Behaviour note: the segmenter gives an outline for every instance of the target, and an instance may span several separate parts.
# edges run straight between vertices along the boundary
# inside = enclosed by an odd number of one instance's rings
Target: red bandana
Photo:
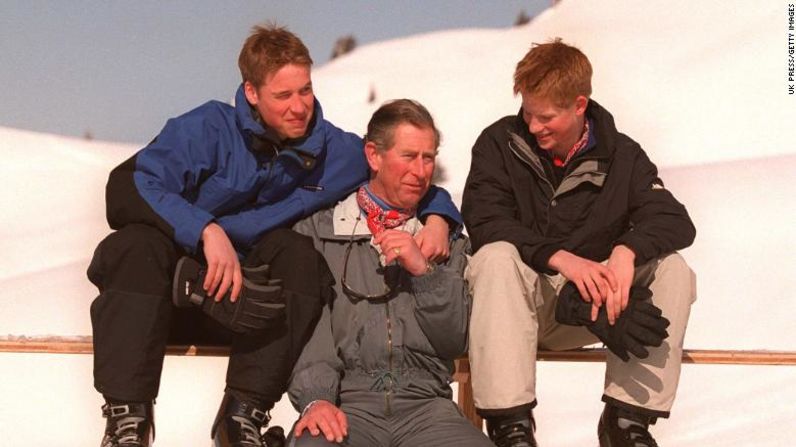
[[[589,125],[588,120],[585,120],[584,128],[583,133],[581,137],[569,151],[565,160],[562,160],[556,156],[553,156],[553,162],[555,166],[560,167],[566,166],[569,161],[583,149],[585,148],[588,142],[589,138]]]
[[[391,229],[402,225],[415,214],[415,209],[404,210],[404,211],[392,209],[386,211],[371,198],[364,186],[359,188],[356,196],[358,205],[367,215],[367,225],[372,235],[376,236],[386,229]]]

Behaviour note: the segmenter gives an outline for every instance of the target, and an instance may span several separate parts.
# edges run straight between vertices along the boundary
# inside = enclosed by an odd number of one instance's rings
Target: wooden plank
[[[35,337],[12,336],[8,337],[0,337],[0,352],[36,353],[57,354],[93,354],[93,344],[90,336],[63,337]],[[229,346],[189,345],[167,345],[166,355],[191,356],[229,356]]]
[[[772,365],[796,365],[796,351],[742,350],[709,350],[687,349],[683,351],[683,363],[694,364]],[[0,352],[56,353],[65,354],[93,354],[91,336],[61,337],[41,337],[7,336],[0,338]],[[538,351],[538,360],[549,361],[605,362],[606,350],[601,348],[593,348],[563,351]],[[167,355],[200,356],[227,356],[230,348],[224,346],[185,345],[168,345]],[[460,368],[465,368],[469,375],[469,362],[464,358],[457,362]]]
[[[684,349],[682,357],[682,362],[688,364],[723,364],[746,365],[796,365],[796,351],[745,350],[714,350]],[[605,361],[607,351],[603,348],[594,348],[563,351],[539,351],[537,355],[539,360],[552,361],[601,362]]]

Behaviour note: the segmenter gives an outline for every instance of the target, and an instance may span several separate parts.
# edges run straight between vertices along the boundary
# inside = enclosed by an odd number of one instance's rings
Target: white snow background
[[[793,234],[796,156],[796,97],[787,93],[787,1],[600,1],[562,1],[522,27],[496,30],[475,29],[437,32],[368,45],[314,70],[313,82],[327,118],[339,126],[361,134],[372,111],[387,99],[407,97],[419,100],[432,111],[444,136],[439,159],[448,175],[445,185],[458,200],[468,171],[471,145],[482,129],[501,116],[518,112],[519,100],[511,95],[514,65],[532,45],[558,36],[584,50],[594,66],[593,97],[614,114],[619,129],[639,141],[659,167],[664,182],[689,209],[698,231],[695,244],[682,252],[698,277],[698,292],[685,342],[688,348],[796,350],[796,303],[793,292],[796,240]],[[84,274],[95,246],[109,231],[104,218],[104,186],[110,169],[134,153],[137,147],[0,128],[0,177],[6,180],[0,194],[0,335],[90,335],[89,304],[97,293]],[[791,446],[796,438],[796,367],[684,365],[680,388],[670,420],[661,420],[653,430],[663,446],[722,446],[726,445]],[[91,355],[0,354],[0,446],[97,446],[105,422],[100,416],[101,397],[92,389]],[[157,446],[209,445],[209,430],[223,390],[226,359],[167,357],[157,408]],[[537,437],[544,446],[595,446],[603,377],[602,364],[542,363],[538,376]],[[284,398],[274,412],[274,423],[289,427],[297,416]],[[377,95],[374,104],[367,101],[371,90]]]

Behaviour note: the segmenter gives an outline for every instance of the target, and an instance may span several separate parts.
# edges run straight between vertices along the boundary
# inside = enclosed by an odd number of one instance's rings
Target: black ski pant
[[[100,293],[91,305],[94,351],[94,387],[107,398],[125,401],[151,401],[157,396],[167,343],[229,345],[231,349],[226,381],[229,388],[251,394],[256,398],[272,403],[278,401],[285,390],[293,367],[304,345],[311,335],[324,303],[332,292],[333,278],[321,254],[314,249],[311,239],[287,229],[270,231],[255,245],[242,264],[246,266],[269,264],[272,278],[281,279],[286,296],[286,318],[269,328],[250,334],[239,334],[228,330],[203,313],[199,308],[177,308],[172,305],[172,281],[177,260],[186,253],[168,237],[152,226],[132,223],[109,235],[98,246],[88,270],[89,279],[98,287]]]

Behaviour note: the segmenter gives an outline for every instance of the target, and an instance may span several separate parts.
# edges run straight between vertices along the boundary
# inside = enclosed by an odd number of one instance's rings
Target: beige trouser
[[[557,294],[567,280],[560,275],[551,276],[538,274],[523,262],[514,246],[506,242],[495,242],[483,247],[473,256],[465,273],[473,296],[473,307],[469,338],[469,355],[475,404],[477,408],[485,410],[505,409],[535,402],[536,349],[555,350],[571,349],[599,342],[586,328],[558,324],[554,317]],[[604,394],[608,398],[647,409],[666,417],[672,406],[679,381],[683,340],[691,305],[695,299],[695,275],[678,253],[672,253],[635,268],[634,285],[647,285],[653,293],[652,301],[670,321],[669,336],[659,348],[649,348],[650,356],[643,361],[633,356],[627,363],[608,352]]]

